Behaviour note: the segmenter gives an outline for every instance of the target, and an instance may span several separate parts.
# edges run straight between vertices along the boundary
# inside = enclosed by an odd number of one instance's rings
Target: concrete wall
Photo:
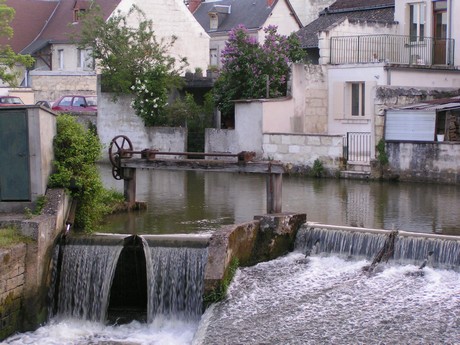
[[[263,159],[275,160],[294,165],[309,166],[313,166],[314,160],[319,159],[325,167],[329,169],[336,170],[340,168],[341,163],[343,156],[343,137],[340,135],[324,135],[302,134],[273,134],[263,134],[263,151],[264,149]]]
[[[206,128],[205,133],[205,152],[222,153],[240,153],[239,145],[237,141],[236,132],[235,130]]]
[[[272,26],[277,26],[277,32],[282,35],[286,35],[287,36],[294,32],[296,32],[301,28],[291,13],[291,9],[287,5],[286,1],[278,1],[272,12],[265,22],[263,26],[265,27]],[[265,34],[263,30],[259,30],[259,43],[264,41]]]
[[[53,146],[53,140],[56,133],[56,114],[45,109],[35,106],[27,106],[28,130],[30,185],[31,198],[30,202],[16,202],[12,201],[4,202],[0,202],[0,210],[3,212],[23,212],[25,207],[33,208],[33,204],[39,196],[45,195],[47,189],[48,179],[53,170],[54,151]]]
[[[263,115],[263,111],[262,100],[256,100],[252,101],[238,101],[235,106],[235,125],[236,139],[239,147],[238,151],[254,151],[258,157],[262,156],[262,151]]]
[[[330,5],[336,1],[334,0],[290,0],[291,4],[300,20],[304,26],[308,24],[314,20],[319,17],[319,12],[323,10]]]
[[[306,214],[293,214],[283,213],[279,214],[256,216],[254,221],[236,225],[227,226],[220,230],[215,232],[211,237],[208,249],[208,260],[205,273],[205,295],[219,288],[219,284],[227,277],[229,268],[233,260],[237,259],[240,266],[249,266],[260,262],[267,261],[288,253],[294,248],[294,242],[297,232],[301,225],[306,222]]]
[[[133,98],[129,95],[121,95],[115,103],[112,94],[98,92],[98,105],[97,128],[98,134],[101,141],[104,146],[104,150],[102,156],[103,161],[108,160],[108,148],[113,138],[119,135],[123,135],[128,137],[132,143],[134,150],[139,151],[147,148],[161,151],[178,152],[185,152],[187,147],[187,133],[185,128],[178,128],[146,127],[140,117],[136,115],[130,105]],[[184,158],[183,156],[176,157],[170,156],[168,158]]]
[[[458,163],[458,157],[460,157],[460,143],[447,142],[419,143],[396,143],[388,142],[386,145],[386,152],[390,162],[389,166],[392,175],[397,177],[401,180],[406,180],[422,182],[435,182],[460,184],[460,167]]]
[[[54,151],[53,144],[53,140],[57,132],[56,123],[56,115],[53,113],[39,107],[35,107],[28,110],[29,132],[29,153],[31,158],[30,162],[31,176],[31,186],[32,200],[36,200],[38,196],[45,195],[49,177],[53,170]]]

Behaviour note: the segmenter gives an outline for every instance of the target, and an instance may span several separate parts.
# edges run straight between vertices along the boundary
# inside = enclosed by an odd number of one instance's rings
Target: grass
[[[6,228],[0,228],[0,248],[7,248],[20,243],[26,242],[30,242],[32,240],[31,239],[21,235],[18,229],[17,229],[13,227],[8,227]]]

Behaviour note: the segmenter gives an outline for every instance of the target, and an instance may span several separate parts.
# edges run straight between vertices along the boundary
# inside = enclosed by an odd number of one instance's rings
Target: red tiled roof
[[[5,38],[0,39],[0,44],[9,44],[16,53],[20,52],[23,49],[35,39],[51,16],[59,1],[59,0],[42,1],[32,0],[7,0],[6,4],[15,9],[15,17],[11,23],[14,33],[13,37],[10,41]]]
[[[80,29],[80,24],[78,23],[71,26],[69,24],[73,23],[74,19],[74,10],[76,2],[75,0],[60,0],[59,4],[54,15],[40,36],[40,39],[55,42],[69,42],[70,40],[69,34]],[[101,8],[106,20],[114,10],[121,0],[97,0],[95,1]],[[81,5],[82,1],[78,1],[78,5]]]
[[[15,52],[20,52],[27,48],[25,53],[33,53],[34,47],[33,43],[45,42],[66,43],[71,41],[70,34],[81,27],[78,23],[70,25],[74,19],[74,8],[87,9],[90,3],[88,0],[7,0],[7,4],[15,9],[16,13],[15,18],[11,24],[15,33],[13,39],[9,42]],[[106,20],[122,0],[95,0],[95,4],[99,5]],[[37,47],[41,46],[38,43]]]

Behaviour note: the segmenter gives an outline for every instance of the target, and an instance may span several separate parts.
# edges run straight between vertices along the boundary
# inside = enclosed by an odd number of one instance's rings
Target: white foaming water
[[[347,261],[337,257],[311,257],[304,259],[304,254],[292,253],[287,256],[251,267],[239,269],[230,287],[227,299],[209,308],[201,319],[201,324],[157,319],[151,324],[134,323],[118,326],[105,326],[99,323],[72,320],[54,321],[34,332],[11,337],[1,344],[80,345],[197,345],[214,344],[223,345],[246,344],[286,345],[337,344],[460,344],[460,273],[426,267],[422,270],[413,265],[379,265],[374,275],[367,275],[362,269],[369,261]]]
[[[129,324],[117,326],[107,326],[97,322],[74,320],[69,319],[60,321],[52,321],[47,325],[35,331],[12,336],[0,344],[17,345],[33,344],[38,345],[129,345],[184,345],[191,344],[194,335],[198,326],[198,321],[194,322],[185,322],[174,320],[166,320],[158,318],[149,324],[143,324],[135,321]]]
[[[410,265],[404,266],[382,265],[374,275],[365,274],[361,269],[370,262],[364,261],[348,261],[335,257],[311,257],[305,260],[303,254],[293,253],[286,257],[239,270],[229,290],[228,298],[205,313],[194,344],[400,344],[460,344],[460,276],[458,272],[425,268],[422,276],[417,266]]]

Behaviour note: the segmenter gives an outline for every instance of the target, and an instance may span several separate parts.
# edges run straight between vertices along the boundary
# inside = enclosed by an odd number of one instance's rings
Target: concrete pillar
[[[278,213],[282,213],[282,174],[271,173],[267,175],[266,191],[267,199],[267,214]]]
[[[134,168],[123,168],[124,190],[124,195],[125,199],[128,204],[128,208],[131,208],[135,206],[136,202],[136,169]]]

